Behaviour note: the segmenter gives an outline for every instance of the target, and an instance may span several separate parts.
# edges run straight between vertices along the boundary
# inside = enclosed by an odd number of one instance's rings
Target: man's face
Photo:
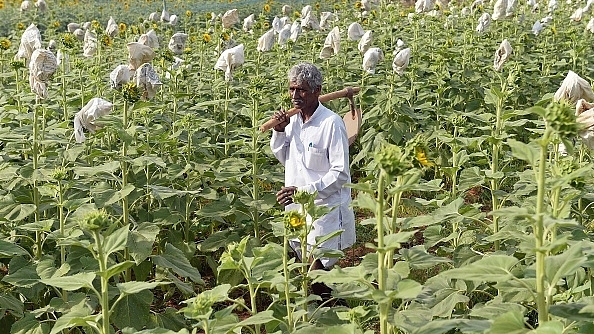
[[[303,110],[311,110],[316,108],[318,104],[318,100],[320,93],[320,89],[313,89],[305,82],[298,84],[294,82],[290,82],[289,87],[289,92],[294,109],[295,108]]]

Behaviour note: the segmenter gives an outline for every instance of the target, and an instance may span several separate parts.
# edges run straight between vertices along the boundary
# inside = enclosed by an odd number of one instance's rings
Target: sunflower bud
[[[570,105],[563,101],[558,102],[553,102],[546,108],[544,117],[548,127],[549,127],[562,136],[570,136],[575,135],[578,131],[578,125],[573,111]]]
[[[102,210],[95,210],[87,213],[79,223],[80,228],[84,230],[90,231],[94,231],[103,229],[108,227],[112,223],[106,211]]]
[[[67,175],[66,169],[65,168],[60,166],[60,167],[55,168],[54,172],[52,174],[52,178],[57,181],[60,181],[65,179]]]
[[[294,230],[299,229],[305,226],[306,221],[306,217],[302,214],[297,211],[294,210],[285,212],[284,217],[285,224],[286,228]]]
[[[407,160],[405,155],[399,147],[395,145],[391,144],[386,144],[381,150],[375,153],[375,160],[378,165],[387,173],[392,176],[396,177],[403,174],[412,167],[411,161]]]

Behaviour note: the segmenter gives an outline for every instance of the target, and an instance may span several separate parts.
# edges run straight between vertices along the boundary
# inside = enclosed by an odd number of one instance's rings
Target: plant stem
[[[260,217],[259,208],[260,206],[258,202],[259,200],[259,187],[260,189],[258,174],[259,176],[258,163],[258,138],[259,134],[258,130],[258,104],[257,99],[253,99],[252,124],[252,194],[254,202],[253,212],[254,236],[257,241],[261,240],[260,239],[259,226],[259,215]]]
[[[103,242],[100,233],[97,229],[93,231],[98,253],[97,255],[97,259],[99,263],[99,271],[102,273],[101,278],[101,298],[100,300],[102,316],[102,324],[101,329],[103,334],[110,334],[109,327],[110,327],[109,310],[109,292],[108,294],[109,287],[108,278],[106,274],[107,270],[107,257],[103,251]]]
[[[536,252],[536,300],[538,312],[538,321],[540,325],[549,320],[548,307],[545,295],[545,259],[546,253],[543,247],[545,241],[544,224],[544,216],[545,212],[544,205],[546,167],[547,151],[551,130],[547,127],[541,140],[540,157],[536,178],[538,186],[537,190],[536,209],[535,215],[536,219],[534,228]]]
[[[496,114],[495,127],[492,134],[494,138],[492,148],[492,152],[491,167],[492,177],[490,181],[491,187],[492,211],[497,210],[500,206],[500,200],[497,194],[500,184],[498,180],[494,178],[499,169],[499,157],[500,149],[499,138],[501,134],[502,122],[502,115],[504,99],[500,97],[498,100],[496,107]],[[499,217],[497,214],[493,214],[493,235],[499,232]],[[495,251],[499,250],[500,246],[500,241],[495,239],[494,246]]]
[[[60,236],[64,238],[65,232],[65,221],[63,205],[63,185],[61,179],[58,182],[58,200],[59,228]],[[64,265],[66,262],[66,249],[64,245],[60,245],[60,253],[61,265]],[[62,298],[64,302],[68,301],[68,294],[67,290],[62,289]]]
[[[125,189],[128,183],[127,172],[127,143],[124,141],[122,141],[122,158],[121,163],[122,179],[122,183],[121,190]],[[129,223],[129,207],[128,196],[126,195],[122,197],[122,213],[123,225],[127,226]],[[128,127],[128,101],[124,100],[123,111],[123,124],[124,132]],[[125,272],[125,282],[131,281],[131,271],[128,267]],[[124,251],[124,256],[126,260],[130,259],[129,251],[127,246]]]
[[[34,172],[38,170],[39,148],[39,144],[38,139],[39,135],[38,114],[38,99],[36,96],[36,102],[34,107],[33,122],[33,148],[32,146],[33,154],[33,168]],[[38,189],[39,188],[35,177],[33,180],[33,200],[35,208],[34,218],[36,226],[40,219],[40,212],[39,210],[40,202]],[[36,236],[35,241],[36,246],[35,253],[35,258],[39,260],[42,256],[42,232],[38,230],[35,232]]]
[[[288,265],[288,239],[285,234],[283,245],[283,263],[284,285],[285,299],[287,314],[288,327],[287,332],[292,332],[294,328],[293,315],[290,304],[290,293]]]
[[[376,216],[378,239],[377,251],[378,255],[378,289],[381,291],[385,291],[387,279],[387,271],[385,257],[386,254],[384,242],[384,224],[383,220],[384,208],[384,195],[386,176],[384,171],[380,169],[380,173],[378,183],[378,192],[376,206]],[[380,334],[386,334],[388,329],[388,303],[384,302],[379,302]]]

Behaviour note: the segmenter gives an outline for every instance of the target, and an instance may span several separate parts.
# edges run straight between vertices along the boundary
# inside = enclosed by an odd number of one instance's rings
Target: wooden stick
[[[348,97],[349,89],[352,91],[352,95],[356,95],[360,91],[360,87],[347,87],[347,88],[337,91],[322,95],[319,96],[319,101],[322,103],[330,101],[339,98]],[[272,118],[260,127],[260,131],[264,132],[273,128],[280,123],[276,119]],[[292,108],[286,112],[288,118],[300,112],[300,109]]]

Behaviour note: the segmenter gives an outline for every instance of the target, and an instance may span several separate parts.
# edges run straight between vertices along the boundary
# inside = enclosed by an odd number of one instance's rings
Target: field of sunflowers
[[[594,172],[591,151],[594,147],[594,18],[591,0],[486,0],[464,1],[420,0],[412,4],[386,0],[253,1],[170,1],[0,0],[0,333],[19,334],[94,333],[98,334],[249,333],[445,333],[533,334],[594,333]],[[276,204],[275,193],[282,185],[283,169],[269,150],[270,133],[259,129],[279,107],[289,108],[287,70],[301,60],[317,64],[324,76],[323,93],[360,86],[354,102],[364,115],[360,134],[350,149],[353,194],[359,240],[349,258],[329,271],[315,270],[287,255],[288,239],[304,237],[308,227]],[[314,281],[333,287],[333,298],[324,303],[308,289]],[[325,104],[342,116],[350,111],[348,99],[335,99]],[[304,195],[301,207],[314,218],[325,212]]]

